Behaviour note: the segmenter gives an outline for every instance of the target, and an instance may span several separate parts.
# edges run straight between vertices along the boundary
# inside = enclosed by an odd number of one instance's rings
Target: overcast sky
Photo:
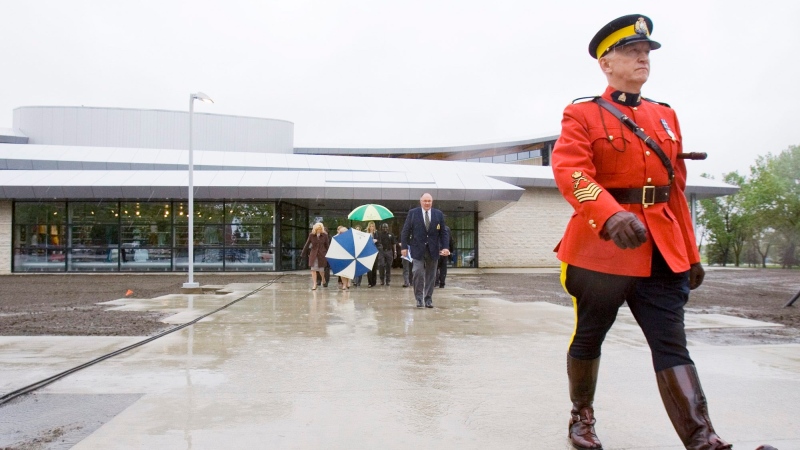
[[[690,162],[690,170],[716,175],[736,169],[746,174],[757,156],[800,144],[800,48],[800,2],[785,1],[536,1],[336,0],[170,1],[0,0],[2,65],[0,69],[0,128],[12,126],[12,110],[18,106],[52,105],[187,110],[189,92],[203,91],[215,100],[215,105],[197,103],[194,111],[282,119],[295,123],[295,146],[386,147],[465,145],[558,135],[563,108],[575,98],[602,93],[606,85],[604,77],[588,53],[588,43],[599,28],[616,17],[634,12],[648,15],[654,22],[652,37],[664,46],[651,54],[651,76],[643,91],[644,96],[671,104],[679,114],[686,151],[706,151],[710,156],[706,162]]]

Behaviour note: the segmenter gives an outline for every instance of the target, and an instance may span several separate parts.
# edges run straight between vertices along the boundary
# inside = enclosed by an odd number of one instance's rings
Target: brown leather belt
[[[652,205],[656,203],[661,203],[669,201],[670,191],[670,186],[645,186],[641,188],[615,188],[606,190],[621,204],[633,204]]]

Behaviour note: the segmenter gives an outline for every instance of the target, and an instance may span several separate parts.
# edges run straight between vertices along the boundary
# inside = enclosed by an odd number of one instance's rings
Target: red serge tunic
[[[575,211],[569,222],[563,238],[556,248],[558,259],[568,264],[603,273],[631,276],[650,276],[653,245],[657,246],[673,272],[687,271],[690,265],[700,261],[685,193],[686,179],[686,168],[683,160],[676,157],[682,150],[681,132],[675,112],[667,106],[643,99],[638,106],[632,107],[614,102],[611,96],[615,89],[608,87],[602,96],[644,129],[645,134],[654,139],[673,163],[675,178],[671,186],[669,201],[645,207],[641,204],[619,204],[606,190],[613,188],[641,188],[646,185],[669,186],[668,173],[658,156],[616,118],[594,102],[574,103],[565,109],[562,121],[562,131],[552,153],[552,167],[559,190]],[[607,219],[621,210],[635,213],[648,230],[647,242],[636,249],[620,249],[611,241],[604,240],[599,236]]]

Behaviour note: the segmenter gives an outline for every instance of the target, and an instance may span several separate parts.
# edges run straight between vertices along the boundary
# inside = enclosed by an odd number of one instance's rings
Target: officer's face
[[[601,67],[608,77],[610,85],[617,89],[629,92],[639,92],[642,85],[648,80],[650,67],[649,61],[650,45],[648,42],[637,42],[614,49],[607,55],[601,58]]]

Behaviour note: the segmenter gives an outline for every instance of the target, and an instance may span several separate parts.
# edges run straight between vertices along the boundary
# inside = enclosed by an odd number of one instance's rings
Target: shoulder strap
[[[671,107],[668,103],[662,102],[647,98],[643,98],[643,100],[663,106],[664,106],[671,109]]]
[[[649,147],[657,154],[668,173],[670,185],[675,177],[671,161],[656,142],[650,137],[644,133],[643,129],[638,126],[632,119],[625,115],[609,102],[600,97],[596,97],[593,101],[608,111],[624,125],[628,128]]]
[[[594,101],[595,98],[599,98],[595,96],[588,96],[586,97],[580,97],[573,100],[572,103],[573,104],[591,101]]]

